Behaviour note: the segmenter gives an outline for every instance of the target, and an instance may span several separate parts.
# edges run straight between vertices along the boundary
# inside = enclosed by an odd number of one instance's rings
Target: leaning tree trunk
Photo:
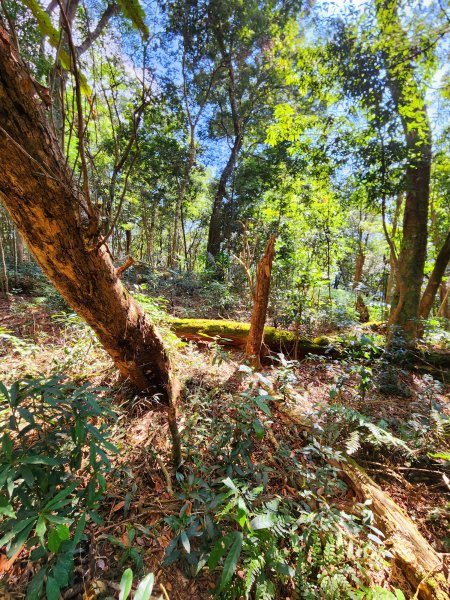
[[[431,132],[424,95],[416,81],[413,64],[404,58],[410,54],[410,43],[400,21],[398,13],[398,0],[376,0],[377,19],[382,39],[385,66],[388,76],[388,85],[399,116],[402,122],[407,150],[406,189],[402,237],[398,260],[399,270],[398,275],[399,285],[394,296],[389,323],[389,341],[409,345],[415,345],[417,337],[419,310],[427,244],[427,229],[432,148]],[[414,103],[414,110],[410,109]]]
[[[162,395],[162,400],[172,406],[178,392],[178,385],[174,377],[169,354],[157,329],[123,286],[113,265],[108,250],[99,237],[98,220],[91,215],[76,185],[76,178],[66,165],[66,160],[35,92],[34,84],[23,62],[12,45],[4,28],[0,24],[0,198],[42,269],[69,304],[93,329],[123,376],[139,389],[155,391]]]
[[[272,265],[275,252],[275,242],[276,238],[274,234],[268,242],[263,256],[257,267],[256,280],[256,284],[251,321],[246,346],[246,355],[253,358],[255,366],[260,367],[260,357],[264,333],[264,329],[269,298],[271,275]]]
[[[438,290],[440,286],[448,264],[450,260],[450,229],[446,238],[446,239],[437,256],[433,270],[430,275],[428,282],[420,303],[420,315],[421,319],[427,319],[429,315]]]

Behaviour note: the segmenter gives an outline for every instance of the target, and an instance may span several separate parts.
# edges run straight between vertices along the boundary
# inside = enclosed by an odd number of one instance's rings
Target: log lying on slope
[[[345,463],[332,463],[342,471],[350,486],[360,501],[370,499],[378,528],[385,534],[385,544],[393,556],[393,559],[405,578],[415,592],[414,598],[421,600],[450,600],[450,584],[448,572],[442,557],[436,552],[422,535],[415,524],[387,493],[383,491],[367,473],[349,457]],[[298,409],[292,409],[280,401],[277,405],[277,409],[289,420],[303,428],[310,429],[311,421]]]
[[[385,542],[393,556],[395,562],[407,580],[416,592],[416,598],[427,600],[449,600],[450,584],[444,563],[441,556],[436,552],[422,535],[415,524],[395,502],[392,498],[381,489],[364,470],[349,458],[347,463],[342,463],[340,467],[358,496],[360,500],[368,499],[372,500],[372,509],[377,519],[379,527],[386,536]]]
[[[250,324],[234,321],[199,319],[185,319],[171,318],[170,323],[177,336],[184,339],[196,341],[219,341],[222,345],[235,347],[245,350]],[[304,337],[298,336],[293,332],[266,326],[264,330],[264,343],[273,353],[281,352],[286,355],[297,358],[302,358],[309,353],[320,355],[328,354],[333,355],[338,354],[337,348],[329,348],[329,340],[325,338],[317,338],[312,341]]]
[[[203,342],[216,340],[222,345],[245,350],[250,324],[228,320],[190,319],[183,319],[171,317],[170,323],[177,336],[183,339]],[[267,326],[264,329],[264,345],[273,353],[282,353],[292,358],[301,359],[308,354],[325,355],[333,358],[337,358],[342,355],[342,342],[326,336],[317,337],[312,340],[298,335],[294,332]],[[428,373],[439,379],[450,380],[450,352],[417,350],[412,368],[422,373]],[[352,348],[356,348],[355,341]]]

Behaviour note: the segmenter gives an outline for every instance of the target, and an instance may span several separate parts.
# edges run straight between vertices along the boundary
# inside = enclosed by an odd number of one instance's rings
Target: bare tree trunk
[[[392,249],[390,249],[389,263],[390,267],[387,285],[386,290],[386,296],[385,301],[388,306],[391,302],[392,290],[395,279],[395,258]],[[395,210],[393,217],[391,234],[391,238],[394,242],[397,231],[398,225],[398,220],[400,216],[403,199],[403,194],[399,193],[397,197]]]
[[[33,82],[22,60],[14,49],[4,28],[0,26],[0,198],[42,269],[72,307],[93,329],[123,376],[140,389],[159,393],[163,402],[169,404],[172,422],[175,415],[175,404],[179,389],[168,352],[157,329],[124,287],[118,277],[105,244],[100,243],[98,220],[88,210],[55,136],[47,121],[44,110],[33,93]]]
[[[2,272],[1,283],[1,287],[4,298],[8,300],[9,288],[9,284],[6,264],[5,257],[3,241],[3,235],[0,231],[0,256]]]
[[[437,314],[439,317],[443,317],[450,320],[450,285],[445,283],[441,283],[440,290],[440,306]]]
[[[438,290],[441,284],[445,271],[450,260],[450,229],[446,238],[446,239],[437,256],[433,270],[430,276],[425,290],[420,303],[420,319],[427,319],[429,315]]]
[[[275,242],[276,238],[274,234],[268,242],[263,256],[257,267],[256,279],[256,283],[251,321],[246,347],[246,355],[253,358],[255,366],[260,366],[260,357],[269,297],[272,265],[275,252]]]
[[[358,287],[361,282],[364,264],[365,262],[365,256],[363,244],[363,233],[360,226],[358,233],[358,246],[353,286],[356,293],[355,307],[361,323],[365,323],[369,321],[369,312],[361,292]]]
[[[406,192],[403,222],[403,235],[398,258],[400,289],[396,290],[393,300],[391,313],[388,325],[389,342],[413,347],[417,341],[419,309],[426,253],[432,146],[431,132],[424,95],[416,81],[413,63],[403,58],[410,53],[410,42],[401,24],[398,12],[398,0],[376,0],[377,19],[382,38],[384,59],[391,94],[402,123],[408,155],[406,171]],[[413,101],[415,105],[415,111],[407,110]]]
[[[25,249],[23,239],[19,231],[16,228],[15,232],[17,257],[17,262],[20,267],[26,260],[25,251]]]

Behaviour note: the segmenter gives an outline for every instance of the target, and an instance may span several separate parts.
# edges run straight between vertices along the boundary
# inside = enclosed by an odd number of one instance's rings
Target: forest
[[[447,0],[0,0],[0,600],[301,600],[450,600],[450,6]]]

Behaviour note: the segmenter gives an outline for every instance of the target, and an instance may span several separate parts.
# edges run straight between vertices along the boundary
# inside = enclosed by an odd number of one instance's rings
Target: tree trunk
[[[169,355],[159,332],[126,290],[117,276],[106,246],[99,241],[98,222],[88,210],[76,184],[74,175],[67,167],[64,155],[48,122],[43,108],[35,97],[33,82],[25,66],[12,45],[4,28],[0,25],[0,174],[0,198],[42,269],[71,306],[93,329],[123,376],[139,389],[158,391],[165,403],[173,404],[178,394],[178,385],[174,376]]]
[[[437,256],[433,270],[430,276],[425,290],[420,303],[420,319],[428,319],[430,312],[438,290],[440,286],[448,264],[450,260],[450,229],[446,238],[446,239]]]
[[[443,317],[450,320],[450,284],[441,283],[440,290],[440,306],[437,314],[439,317]]]
[[[17,259],[17,263],[20,267],[26,260],[25,253],[25,248],[24,244],[23,239],[19,231],[16,228],[15,234],[16,242]]]
[[[5,299],[8,299],[9,289],[8,273],[7,272],[3,240],[3,235],[0,231],[0,250],[1,272],[2,272],[1,279],[1,290],[3,295]]]
[[[212,257],[216,258],[220,251],[222,239],[222,217],[223,201],[226,195],[226,189],[228,181],[232,174],[237,158],[240,149],[242,145],[242,138],[238,135],[235,139],[228,161],[222,172],[214,198],[213,207],[211,215],[208,234],[207,251]]]
[[[363,236],[362,229],[359,227],[358,236],[358,249],[355,267],[355,270],[353,286],[356,294],[355,308],[359,316],[360,323],[365,323],[369,321],[369,312],[361,292],[358,288],[362,278],[363,269],[365,261],[365,256],[363,244]]]
[[[390,268],[386,290],[386,294],[385,301],[387,305],[390,305],[391,301],[393,284],[395,279],[395,258],[393,254],[393,250],[390,248],[389,263]],[[403,201],[403,194],[399,193],[397,197],[395,211],[394,211],[391,234],[391,238],[395,245],[395,237],[397,232],[398,224],[399,219]]]
[[[246,345],[246,353],[247,357],[252,357],[255,366],[260,367],[260,357],[264,333],[264,329],[269,298],[271,275],[272,265],[275,252],[275,242],[276,238],[274,234],[268,242],[263,256],[257,267],[255,292],[249,333]]]
[[[403,222],[403,235],[398,260],[399,270],[398,277],[401,284],[397,288],[393,301],[389,324],[389,338],[392,343],[412,346],[416,344],[421,292],[426,254],[428,213],[432,148],[431,133],[424,95],[416,81],[413,64],[404,58],[409,55],[411,48],[406,34],[402,27],[398,13],[398,0],[376,0],[377,19],[382,37],[385,68],[388,75],[388,84],[399,116],[402,122],[408,156],[406,171],[406,192]],[[414,102],[414,111],[410,108]]]

